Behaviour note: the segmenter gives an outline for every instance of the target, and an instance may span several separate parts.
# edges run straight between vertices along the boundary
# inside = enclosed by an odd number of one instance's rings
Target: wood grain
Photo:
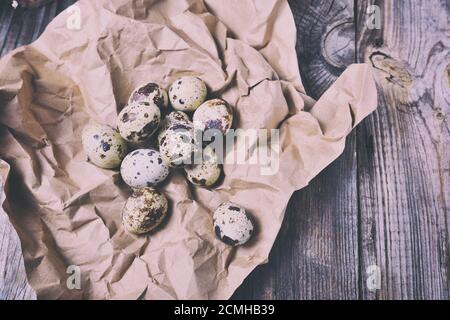
[[[374,66],[379,92],[379,108],[348,137],[345,152],[305,188],[295,193],[288,206],[284,223],[270,256],[269,264],[257,268],[236,292],[233,298],[252,299],[450,299],[450,245],[449,240],[450,218],[450,132],[448,118],[450,114],[450,75],[449,2],[445,0],[394,1],[342,0],[327,1],[289,0],[298,30],[297,49],[303,83],[309,95],[317,98],[331,85],[351,62],[369,62]],[[0,56],[4,55],[18,46],[29,43],[38,37],[52,18],[74,1],[60,0],[41,8],[29,10],[11,10],[5,1],[0,2]],[[36,297],[26,281],[19,241],[4,213],[0,211],[0,299],[28,299]],[[383,28],[371,30],[367,27],[367,6],[376,4],[381,8]],[[370,291],[366,284],[369,266],[379,266],[381,273],[381,285],[378,290]]]
[[[0,293],[0,300],[9,299],[16,299],[20,300],[25,299],[35,299],[36,297],[35,293],[28,283],[26,277],[24,263],[19,239],[16,232],[9,221],[4,211],[0,208]],[[0,183],[0,193],[3,197],[3,190],[1,180]]]
[[[358,171],[359,201],[361,221],[361,273],[370,265],[378,265],[381,270],[381,288],[375,292],[368,291],[366,286],[361,286],[363,299],[449,299],[449,276],[450,266],[449,225],[450,177],[448,171],[450,160],[449,148],[450,134],[447,117],[450,113],[448,73],[448,64],[450,60],[450,45],[448,17],[449,11],[449,1],[427,1],[358,1],[357,42],[358,60],[372,63],[379,88],[379,106],[377,111],[358,128]],[[367,5],[378,4],[384,16],[381,30],[370,30],[365,26]]]

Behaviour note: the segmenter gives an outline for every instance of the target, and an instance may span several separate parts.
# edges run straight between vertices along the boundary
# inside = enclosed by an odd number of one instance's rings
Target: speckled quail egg
[[[159,226],[166,216],[168,208],[168,201],[164,195],[151,188],[142,188],[140,189],[136,189],[126,202],[122,212],[122,222],[126,230],[135,234],[142,234],[150,231]]]
[[[186,175],[187,179],[192,183],[199,186],[205,187],[209,187],[215,184],[218,180],[220,176],[222,171],[221,166],[218,161],[217,155],[211,147],[207,146],[202,152],[202,157],[200,157],[201,163],[191,165],[184,168]]]
[[[224,202],[215,211],[213,217],[215,232],[218,238],[226,244],[234,246],[241,245],[247,242],[252,236],[254,228],[253,224],[245,209],[231,202]]]
[[[132,93],[129,99],[128,104],[135,102],[147,102],[155,104],[160,110],[163,115],[168,109],[169,99],[166,90],[162,88],[162,87],[155,83],[147,83],[135,89]]]
[[[82,130],[82,145],[90,161],[99,167],[109,169],[117,168],[121,163],[127,153],[127,147],[126,143],[122,138],[117,130],[109,126],[95,123],[90,123]]]
[[[172,112],[168,115],[161,121],[160,128],[158,132],[158,144],[159,146],[161,140],[165,135],[168,128],[173,124],[177,122],[180,122],[191,123],[191,122],[187,114],[181,111],[176,111]]]
[[[194,151],[195,151],[194,132],[193,124],[189,122],[175,122],[167,128],[165,135],[161,138],[159,146],[163,160],[171,167],[180,167],[187,164],[191,164]]]
[[[193,120],[195,125],[201,130],[205,131],[210,129],[214,129],[219,130],[224,134],[231,128],[233,120],[233,112],[231,108],[224,100],[220,99],[213,99],[205,102],[201,105],[196,110],[193,116]]]
[[[133,144],[138,145],[144,142],[152,136],[157,130],[160,124],[161,114],[159,108],[154,103],[144,102],[135,102],[126,106],[118,115],[117,123],[120,134],[124,139]]]
[[[166,120],[169,125],[176,122],[191,122],[189,117],[185,112],[179,111],[174,111],[167,115],[167,117],[163,120]]]
[[[151,149],[137,149],[126,156],[121,165],[121,175],[126,184],[133,188],[153,187],[166,179],[169,174],[169,167],[164,163],[160,154],[158,151]]]
[[[191,76],[186,76],[178,79],[172,84],[169,90],[169,98],[173,108],[177,110],[184,111],[194,111],[198,107],[205,101],[207,94],[207,88],[204,82],[199,78]]]

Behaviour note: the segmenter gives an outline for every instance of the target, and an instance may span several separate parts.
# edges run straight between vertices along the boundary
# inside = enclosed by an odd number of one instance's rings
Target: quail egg
[[[166,90],[162,88],[162,87],[155,83],[148,83],[135,89],[131,95],[129,99],[128,104],[135,102],[146,102],[155,104],[160,110],[163,114],[167,111],[169,102],[168,96]]]
[[[169,90],[169,98],[173,108],[177,110],[184,111],[194,111],[198,107],[205,101],[207,94],[207,88],[204,82],[199,78],[191,76],[186,76],[178,79],[172,84]]]
[[[181,111],[174,111],[170,113],[165,119],[169,125],[176,122],[190,122],[190,120],[189,116],[185,113]]]
[[[127,147],[126,143],[122,138],[117,130],[109,126],[95,123],[90,123],[82,130],[82,145],[90,161],[101,168],[112,169],[118,167],[127,153]]]
[[[121,175],[126,184],[133,188],[153,187],[166,179],[169,174],[169,167],[164,163],[160,154],[158,151],[151,149],[137,149],[126,156],[121,165]]]
[[[171,167],[178,167],[192,163],[192,157],[195,150],[194,133],[194,128],[191,122],[176,122],[168,127],[164,136],[162,136],[159,145],[161,154],[164,161]]]
[[[201,130],[205,131],[210,129],[214,129],[219,130],[222,134],[226,134],[229,129],[231,128],[233,120],[233,113],[231,108],[224,100],[220,99],[213,99],[205,102],[196,109],[193,116],[193,120],[195,125]]]
[[[168,128],[173,124],[177,122],[191,123],[191,122],[187,114],[181,111],[174,111],[167,115],[163,121],[162,119],[158,135],[158,144],[159,146],[161,140],[165,135]]]
[[[160,124],[161,114],[159,108],[154,103],[146,102],[135,102],[128,105],[119,113],[117,123],[120,134],[124,139],[133,144],[138,145],[144,142],[152,136],[157,130]]]
[[[222,171],[216,154],[212,148],[208,146],[203,150],[201,159],[201,163],[191,165],[184,168],[187,178],[192,184],[204,187],[209,187],[215,184],[219,178]]]
[[[245,209],[231,202],[224,202],[215,211],[213,217],[215,232],[218,238],[225,243],[229,245],[235,246],[244,244],[251,238],[254,228],[253,224]]]
[[[167,214],[168,206],[168,201],[164,195],[151,188],[142,188],[140,189],[136,189],[126,202],[122,214],[122,223],[127,231],[136,234],[142,234],[152,230],[161,224]]]

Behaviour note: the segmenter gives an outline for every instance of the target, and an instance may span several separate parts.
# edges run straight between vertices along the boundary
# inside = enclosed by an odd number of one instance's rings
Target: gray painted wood
[[[361,220],[361,271],[364,272],[369,265],[378,265],[381,271],[381,289],[373,293],[362,286],[362,297],[369,299],[449,299],[450,245],[449,241],[450,161],[450,133],[449,129],[450,99],[449,65],[450,61],[449,2],[444,0],[426,1],[376,1],[384,15],[382,30],[371,30],[366,27],[366,7],[374,2],[360,0],[358,5],[357,42],[358,60],[372,63],[379,88],[379,109],[357,129],[359,203]]]
[[[450,133],[448,119],[450,112],[450,43],[448,28],[449,3],[445,0],[419,1],[409,2],[388,0],[375,2],[383,12],[382,30],[368,30],[366,8],[375,1],[363,0],[308,1],[304,0],[289,0],[298,29],[297,48],[303,82],[308,93],[317,98],[334,82],[348,64],[355,62],[371,62],[377,70],[375,75],[379,90],[379,109],[359,126],[347,139],[347,146],[342,156],[311,182],[308,187],[295,193],[290,202],[282,228],[272,251],[269,264],[257,268],[237,291],[233,298],[263,299],[450,299],[449,205],[450,199]],[[33,41],[55,15],[74,1],[61,0],[39,9],[12,11],[3,0],[0,4],[0,56],[16,47]],[[19,241],[4,213],[0,211],[0,299],[29,299],[35,296],[26,281]],[[381,272],[381,288],[372,292],[366,287],[367,267],[377,265]]]
[[[28,283],[26,276],[23,258],[19,239],[5,212],[0,208],[0,300],[11,299],[36,299],[36,294],[35,293]],[[0,177],[0,193],[3,197],[3,189]]]

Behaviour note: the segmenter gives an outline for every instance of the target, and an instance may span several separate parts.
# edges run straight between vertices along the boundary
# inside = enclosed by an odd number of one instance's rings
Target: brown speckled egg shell
[[[141,234],[146,233],[154,229],[160,225],[166,216],[168,208],[168,203],[166,197],[161,193],[151,188],[142,188],[140,189],[136,189],[126,202],[122,214],[122,223],[127,231],[136,234]]]
[[[193,116],[193,121],[196,127],[204,131],[211,129],[219,130],[222,134],[226,134],[228,130],[232,127],[233,119],[233,113],[232,109],[224,100],[220,99],[213,99],[205,102],[196,110]]]
[[[135,102],[147,102],[155,104],[160,110],[162,114],[166,113],[168,109],[169,101],[168,96],[166,90],[162,88],[162,87],[155,83],[150,82],[146,84],[142,85],[134,90],[130,96],[128,104]]]
[[[139,145],[149,139],[157,130],[160,124],[161,117],[161,113],[158,107],[154,103],[144,102],[134,102],[122,109],[117,118],[117,125],[120,133],[123,138],[132,144]]]
[[[254,228],[252,221],[246,212],[246,210],[240,206],[232,202],[224,202],[215,211],[213,216],[214,228],[217,237],[223,242],[229,245],[236,246],[244,244],[251,238]]]
[[[127,154],[127,147],[126,143],[122,138],[117,130],[107,125],[91,123],[84,127],[82,134],[82,144],[88,158],[91,162],[99,167],[107,169],[113,169],[118,167]]]

